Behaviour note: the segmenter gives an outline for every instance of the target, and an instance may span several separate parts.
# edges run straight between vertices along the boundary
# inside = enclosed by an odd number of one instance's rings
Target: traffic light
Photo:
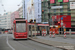
[[[36,23],[36,19],[34,19],[34,22],[33,21],[33,19],[31,19],[29,23],[34,23]]]
[[[36,23],[36,19],[34,19],[34,23]]]
[[[32,18],[29,23],[33,23],[33,22]]]
[[[44,13],[44,10],[42,10],[42,13]]]

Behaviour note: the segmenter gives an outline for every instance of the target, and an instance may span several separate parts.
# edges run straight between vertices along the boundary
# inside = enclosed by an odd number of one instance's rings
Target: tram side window
[[[15,31],[15,23],[14,25],[14,33]]]

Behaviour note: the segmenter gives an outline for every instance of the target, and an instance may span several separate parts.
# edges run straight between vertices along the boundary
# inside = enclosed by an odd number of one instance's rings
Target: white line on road
[[[8,39],[8,34],[7,36],[7,40],[6,38],[7,42],[6,40],[8,46],[13,50],[16,50],[9,44]]]

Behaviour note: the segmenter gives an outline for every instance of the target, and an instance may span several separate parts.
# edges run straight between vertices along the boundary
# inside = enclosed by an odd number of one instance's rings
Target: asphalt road
[[[0,34],[0,50],[63,50],[58,48],[57,48],[50,46],[49,46],[42,44],[29,40],[13,40],[12,35],[13,34]]]

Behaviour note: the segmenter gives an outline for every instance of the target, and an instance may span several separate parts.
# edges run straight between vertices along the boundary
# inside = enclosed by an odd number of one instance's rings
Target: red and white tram
[[[14,39],[27,39],[28,38],[27,25],[27,20],[23,19],[15,19],[13,22],[13,31]]]
[[[18,19],[16,19],[13,21],[13,35],[14,35],[14,39],[27,39],[30,34],[30,36],[33,35],[34,36],[36,34],[36,35],[42,35],[42,29],[44,28],[46,30],[46,35],[49,31],[48,31],[49,29],[48,28],[49,28],[49,24],[37,24],[37,26],[36,26],[36,30],[35,30],[35,24],[34,23],[27,23],[27,20],[24,19],[22,18],[22,19],[21,18],[20,19],[18,18]],[[32,29],[31,28],[32,27]],[[31,30],[33,30],[31,31]],[[31,34],[32,33],[32,34]]]

